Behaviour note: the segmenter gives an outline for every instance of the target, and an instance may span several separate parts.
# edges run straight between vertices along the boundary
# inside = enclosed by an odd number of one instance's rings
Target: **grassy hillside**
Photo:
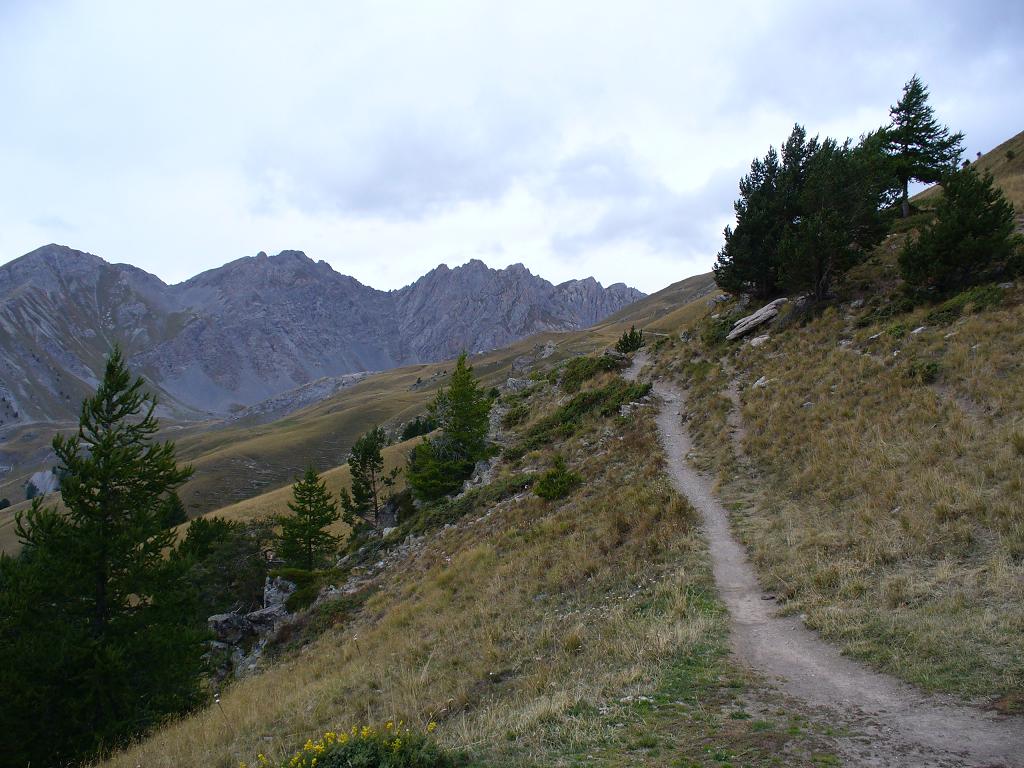
[[[196,473],[180,493],[191,515],[204,514],[288,485],[310,462],[323,471],[341,466],[355,438],[376,424],[392,427],[422,414],[453,363],[447,362],[410,366],[375,374],[325,400],[265,425],[205,423],[180,425],[168,423],[163,436],[176,442],[180,459],[193,465]],[[574,332],[540,334],[503,349],[476,356],[471,360],[476,372],[488,386],[502,384],[509,376],[520,375],[532,365],[547,364],[610,346],[630,324],[645,325],[714,288],[710,273],[685,279],[624,309],[593,328]],[[28,467],[0,484],[0,498],[7,495],[15,504],[24,498],[24,483],[30,473],[44,468],[39,457],[46,455],[53,430],[47,424],[21,428],[0,447],[31,444],[33,460]],[[13,509],[0,510],[0,550],[10,552],[14,550]],[[540,358],[549,342],[555,348],[549,357]]]
[[[892,241],[850,276],[846,301],[819,314],[780,322],[763,345],[717,342],[716,321],[708,317],[693,341],[668,340],[659,348],[658,370],[689,388],[689,424],[697,440],[696,461],[718,475],[722,492],[735,511],[737,527],[768,587],[783,598],[788,610],[807,615],[807,622],[852,655],[927,688],[1003,700],[1005,706],[1024,700],[1024,401],[1024,361],[1024,289],[990,287],[969,292],[960,300],[905,312],[893,287],[896,247]],[[733,318],[746,312],[725,304],[713,310]]]
[[[1008,200],[1014,205],[1021,223],[1024,228],[1024,131],[1018,134],[976,159],[971,158],[974,167],[982,171],[991,171],[996,183],[1003,191]],[[941,187],[935,185],[923,191],[914,198],[914,202],[929,201],[941,193]]]
[[[390,566],[349,600],[327,605],[300,622],[288,640],[293,649],[263,673],[236,683],[223,692],[221,704],[174,724],[105,764],[111,766],[236,766],[242,759],[254,765],[257,752],[279,761],[312,735],[358,723],[403,720],[421,727],[433,720],[441,743],[469,751],[474,765],[719,765],[741,755],[745,765],[771,765],[784,753],[790,766],[833,764],[836,759],[819,744],[822,727],[779,700],[771,701],[727,660],[724,613],[713,592],[708,562],[692,510],[672,489],[663,473],[651,408],[640,408],[629,419],[589,412],[578,423],[565,421],[567,396],[552,384],[540,384],[533,393],[505,396],[504,408],[523,404],[531,416],[504,440],[522,449],[507,451],[492,483],[409,524],[424,532],[390,554],[373,552],[371,562],[386,556]],[[552,467],[556,453],[587,481],[562,501],[543,501],[527,489],[537,473]],[[592,394],[618,381],[613,373],[586,384]]]

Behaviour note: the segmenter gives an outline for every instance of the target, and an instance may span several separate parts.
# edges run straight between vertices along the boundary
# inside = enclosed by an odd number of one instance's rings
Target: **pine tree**
[[[287,503],[293,515],[281,517],[281,532],[278,553],[290,566],[312,571],[322,565],[327,556],[337,548],[337,538],[326,531],[326,527],[339,519],[338,504],[314,468],[310,465],[305,472],[304,476],[293,485],[293,500]]]
[[[810,290],[818,302],[827,296],[835,282],[884,236],[886,228],[879,211],[881,193],[869,154],[873,148],[853,148],[849,140],[841,144],[830,138],[825,140],[810,159],[796,204],[800,221],[788,229],[780,248],[780,279],[789,291]]]
[[[963,151],[963,134],[959,132],[951,135],[948,128],[935,121],[933,109],[928,105],[928,89],[915,74],[910,81],[905,84],[900,101],[890,109],[891,125],[884,130],[887,140],[886,149],[893,162],[893,170],[902,190],[901,205],[903,219],[910,215],[909,192],[909,182],[913,180],[929,183],[939,182],[944,174],[956,168]]]
[[[487,436],[492,399],[480,386],[467,362],[467,354],[461,353],[446,389],[441,389],[428,409],[430,416],[436,420],[441,432],[440,436],[425,440],[412,451],[407,471],[408,481],[414,495],[422,501],[431,501],[458,491],[465,479],[470,476],[476,463],[487,456]]]
[[[118,349],[112,351],[97,393],[83,403],[77,435],[54,438],[53,449],[60,463],[61,493],[66,511],[44,506],[41,498],[16,522],[23,549],[18,561],[4,558],[0,571],[0,685],[6,694],[0,706],[0,733],[17,743],[2,751],[17,764],[52,764],[96,754],[146,730],[168,715],[185,711],[199,701],[203,628],[196,626],[193,594],[178,563],[165,557],[175,537],[164,525],[168,497],[191,475],[191,467],[177,467],[173,443],[153,441],[159,426],[153,414],[157,402],[145,391],[142,379],[133,380]]]
[[[899,261],[903,277],[910,285],[921,288],[932,288],[940,293],[989,279],[1005,267],[1013,254],[1014,209],[995,185],[991,173],[979,174],[971,165],[948,174],[943,183],[943,196],[938,205],[934,222],[925,228],[916,242],[908,244],[900,255]]]
[[[360,522],[356,518],[376,526],[379,520],[379,514],[384,494],[393,487],[400,470],[396,468],[385,474],[381,449],[387,445],[387,438],[383,428],[375,427],[364,434],[355,442],[348,456],[348,463],[351,475],[351,493],[342,493],[341,502],[345,515],[345,520],[353,529]]]
[[[734,204],[737,219],[735,228],[726,227],[724,234],[725,244],[718,254],[713,270],[717,285],[724,290],[736,293],[748,293],[757,298],[769,298],[780,291],[780,246],[786,234],[796,223],[799,217],[798,205],[809,163],[818,149],[818,138],[807,139],[805,129],[797,123],[783,146],[781,159],[774,147],[770,147],[766,157],[752,161],[750,172],[739,183],[740,197]]]

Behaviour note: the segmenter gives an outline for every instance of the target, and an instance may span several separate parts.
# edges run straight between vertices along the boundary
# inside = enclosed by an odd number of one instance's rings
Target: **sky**
[[[648,293],[710,268],[731,215],[739,177],[799,121],[812,134],[855,137],[886,122],[904,84],[916,72],[929,87],[937,118],[965,134],[968,158],[1024,130],[1024,2],[813,2],[481,1],[173,2],[0,0],[0,264],[52,241],[140,267],[172,283],[243,256],[297,249],[381,290],[402,287],[442,262],[454,267],[475,257],[495,268],[518,262],[554,282],[593,275],[605,285],[623,281]]]

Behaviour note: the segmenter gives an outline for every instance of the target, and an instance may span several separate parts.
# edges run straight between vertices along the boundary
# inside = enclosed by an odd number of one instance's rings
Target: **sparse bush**
[[[619,362],[606,355],[593,357],[583,356],[571,359],[566,365],[561,375],[561,388],[568,393],[578,392],[584,382],[603,372],[620,370],[622,366]]]
[[[36,485],[32,481],[27,481],[25,488],[25,494],[26,500],[31,500],[35,498],[39,494],[39,490]]]
[[[701,341],[705,347],[710,348],[720,346],[726,342],[726,338],[735,322],[731,314],[717,317],[709,317],[702,325],[700,331],[700,337]]]
[[[331,569],[310,571],[298,568],[279,568],[270,572],[270,576],[282,578],[295,584],[297,588],[287,599],[285,606],[289,612],[295,612],[310,606],[325,586],[340,581],[344,575],[339,569]]]
[[[629,331],[624,331],[622,335],[616,343],[615,350],[623,354],[635,351],[644,346],[643,331],[635,328],[632,324]]]
[[[524,422],[529,416],[529,408],[524,404],[517,404],[509,409],[501,418],[501,425],[507,429],[518,425]]]
[[[1016,158],[1016,154],[1013,149],[1009,149],[1005,151],[1005,156],[1008,161],[1012,161]]]
[[[462,755],[453,755],[441,749],[429,735],[437,725],[431,722],[425,732],[415,732],[399,723],[389,722],[380,728],[369,726],[353,726],[349,731],[327,732],[317,741],[309,740],[300,751],[281,764],[281,768],[393,768],[452,768],[466,763]],[[257,765],[269,768],[270,764],[261,754]],[[249,768],[244,762],[240,768]]]
[[[0,500],[0,509],[4,509],[12,505],[8,498],[3,498],[1,499]]]
[[[933,360],[913,360],[908,370],[908,377],[915,381],[924,384],[932,384],[938,380],[941,368],[938,362]]]
[[[622,405],[638,400],[647,395],[651,388],[650,384],[629,383],[618,379],[605,386],[579,393],[553,413],[537,421],[527,432],[522,448],[528,450],[540,447],[559,437],[569,437],[577,431],[587,415],[596,412],[603,416],[610,416],[616,414]]]
[[[583,480],[582,476],[568,469],[564,457],[558,455],[555,459],[553,468],[544,473],[534,485],[533,491],[540,497],[546,500],[556,500],[568,496]]]
[[[966,290],[946,301],[926,316],[925,323],[933,325],[942,325],[953,321],[965,312],[972,313],[981,311],[1001,304],[1005,292],[997,286],[991,285],[976,286]]]

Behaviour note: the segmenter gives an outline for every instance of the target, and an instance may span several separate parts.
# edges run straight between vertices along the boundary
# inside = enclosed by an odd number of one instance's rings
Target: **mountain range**
[[[604,287],[591,277],[554,285],[519,264],[493,270],[477,259],[454,269],[441,265],[403,289],[381,292],[297,251],[241,258],[172,286],[134,266],[109,263],[97,256],[52,243],[0,267],[0,424],[74,419],[81,400],[95,388],[106,356],[115,342],[123,346],[133,370],[145,376],[161,397],[163,414],[186,418],[228,414],[322,378],[450,358],[464,349],[473,352],[497,348],[540,331],[563,331],[588,327],[645,295],[621,283]]]

